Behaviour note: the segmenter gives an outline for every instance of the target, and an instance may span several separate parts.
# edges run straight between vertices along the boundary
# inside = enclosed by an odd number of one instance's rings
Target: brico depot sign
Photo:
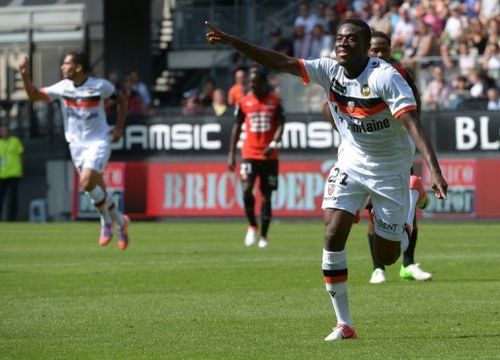
[[[439,218],[494,218],[500,216],[500,193],[497,182],[500,177],[500,159],[442,159],[440,163],[443,175],[447,181],[449,186],[446,200],[437,200],[431,188],[431,182],[430,175],[426,167],[423,167],[423,180],[424,186],[428,189],[428,194],[430,201],[429,205],[422,213],[424,217]]]
[[[154,217],[163,216],[241,216],[243,212],[242,191],[237,172],[229,172],[225,163],[193,163],[179,164],[149,163],[148,180],[147,214]],[[324,179],[331,164],[330,162],[289,162],[280,164],[279,184],[278,189],[273,195],[273,214],[277,216],[287,216],[314,217],[321,216],[321,204],[323,193]],[[261,208],[257,203],[256,211]]]

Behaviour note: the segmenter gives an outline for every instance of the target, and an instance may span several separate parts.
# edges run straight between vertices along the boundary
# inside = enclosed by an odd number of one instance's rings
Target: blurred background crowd
[[[292,56],[308,59],[323,57],[335,58],[335,34],[338,24],[346,18],[354,17],[363,18],[374,30],[383,31],[391,37],[392,56],[414,74],[422,94],[423,110],[440,110],[479,109],[500,110],[500,99],[498,91],[500,68],[500,7],[497,0],[453,0],[353,0],[334,0],[332,1],[302,2],[296,7],[296,15],[291,23],[277,23],[268,33],[267,40],[260,44]],[[233,105],[246,86],[246,60],[235,53],[233,57],[234,81],[230,86],[218,86],[225,80],[208,77],[198,86],[184,92],[183,113],[194,114]],[[219,109],[216,114],[225,112]]]

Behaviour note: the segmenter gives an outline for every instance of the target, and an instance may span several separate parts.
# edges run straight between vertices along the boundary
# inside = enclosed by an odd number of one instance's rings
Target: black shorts
[[[265,160],[243,159],[240,165],[240,177],[243,187],[243,191],[247,191],[253,188],[256,178],[258,177],[260,181],[260,189],[262,193],[268,193],[278,189],[278,160]]]

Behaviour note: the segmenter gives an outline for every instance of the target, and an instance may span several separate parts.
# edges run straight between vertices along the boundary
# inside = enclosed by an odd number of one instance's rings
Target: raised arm
[[[46,97],[34,86],[31,80],[29,70],[29,60],[26,56],[19,65],[19,69],[22,79],[25,90],[28,96],[29,100],[34,101],[45,101]]]
[[[431,174],[432,187],[435,192],[435,196],[439,199],[446,199],[448,185],[442,174],[435,152],[425,132],[415,111],[409,112],[401,115],[400,119],[404,124],[410,135],[414,141],[417,148],[421,154]]]
[[[301,67],[298,59],[273,50],[257,46],[232,35],[223,32],[206,20],[205,24],[209,30],[209,31],[206,35],[207,42],[211,44],[224,44],[232,47],[253,60],[266,67],[277,71],[289,73],[300,77],[302,76]]]

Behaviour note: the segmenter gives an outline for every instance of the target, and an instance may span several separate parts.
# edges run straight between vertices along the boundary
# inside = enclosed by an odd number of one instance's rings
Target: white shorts
[[[89,168],[94,170],[99,173],[103,173],[105,167],[109,159],[111,152],[111,148],[109,143],[102,142],[104,143],[95,143],[86,145],[70,143],[69,146],[72,160],[76,168],[80,171],[85,168]]]
[[[340,209],[355,214],[357,210],[362,210],[366,204],[367,198],[371,198],[374,214],[374,229],[376,234],[385,239],[397,241],[401,241],[409,208],[409,171],[405,171],[399,174],[386,176],[369,176],[355,172],[350,169],[340,169],[337,164],[331,169],[325,185],[322,209]]]

